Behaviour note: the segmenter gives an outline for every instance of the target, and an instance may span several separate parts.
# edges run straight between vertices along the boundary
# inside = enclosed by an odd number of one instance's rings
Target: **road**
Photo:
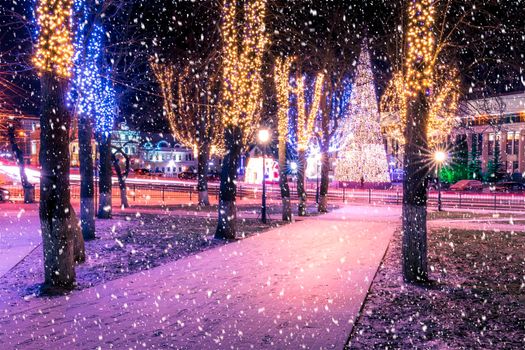
[[[138,198],[146,201],[150,204],[157,204],[170,203],[173,197],[184,198],[191,202],[196,194],[196,181],[180,180],[176,178],[152,177],[131,177],[127,179],[128,193],[134,201]],[[514,193],[466,192],[442,191],[442,203],[444,208],[508,210],[525,210],[525,193]],[[402,203],[402,190],[399,186],[388,190],[356,189],[343,188],[335,187],[335,182],[328,192],[329,201],[333,203],[356,203],[398,205]],[[238,182],[238,194],[240,198],[246,197],[253,199],[261,198],[261,185]],[[276,200],[280,198],[279,184],[272,183],[267,185],[267,197]],[[18,177],[18,167],[11,165],[0,165],[0,171],[10,175],[14,178]],[[71,173],[72,197],[79,189],[80,175]],[[315,181],[308,181],[306,185],[309,198],[315,198],[317,190]],[[217,195],[219,188],[219,182],[209,182],[209,193],[213,196]],[[34,169],[28,170],[31,181],[38,184],[39,180],[39,171]],[[436,191],[429,191],[429,206],[437,206],[437,195]],[[10,188],[15,194],[14,198],[22,198],[20,189]],[[292,197],[297,196],[293,181],[290,182]],[[113,177],[114,188],[118,191],[117,178]]]

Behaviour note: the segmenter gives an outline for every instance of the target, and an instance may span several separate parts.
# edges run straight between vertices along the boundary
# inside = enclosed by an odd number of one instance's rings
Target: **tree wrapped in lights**
[[[219,218],[215,237],[219,239],[234,239],[236,235],[236,185],[238,162],[242,150],[253,137],[259,125],[260,119],[262,83],[262,77],[261,73],[264,50],[269,40],[265,28],[266,0],[248,0],[244,2],[243,23],[237,23],[240,16],[237,2],[232,0],[224,0],[222,10],[221,36],[222,40],[223,59],[222,66],[221,119],[225,129],[224,134],[226,155],[223,159],[219,200]]]
[[[182,69],[177,79],[175,69],[171,66],[158,62],[152,61],[151,66],[161,89],[164,111],[175,139],[194,151],[197,155],[198,164],[197,168],[199,201],[200,206],[209,206],[208,185],[207,181],[209,160],[213,150],[217,152],[222,147],[220,138],[221,134],[221,124],[219,120],[218,109],[219,80],[217,74],[217,67],[211,62],[202,62],[196,61]]]
[[[71,38],[71,25],[73,0],[39,0],[36,12],[38,28],[38,39],[35,49],[35,54],[33,58],[33,64],[41,75],[45,72],[54,72],[58,77],[65,78],[69,78],[71,74],[72,63],[74,52],[73,44]]]
[[[339,181],[384,183],[389,181],[387,157],[380,126],[380,119],[374,80],[368,48],[365,43],[361,49],[352,90],[350,102],[350,116],[343,127],[349,139],[344,148],[339,152],[335,172],[335,178]]]
[[[93,103],[86,97],[91,91],[93,87],[91,84],[95,80],[93,67],[87,68],[88,54],[93,55],[93,50],[88,48],[85,44],[86,38],[88,34],[88,12],[84,0],[76,0],[74,3],[75,17],[74,64],[75,62],[73,82],[69,96],[70,103],[75,107],[73,109],[78,121],[78,129],[80,185],[80,214],[82,234],[85,240],[90,240],[95,239],[95,220],[94,195],[92,135],[93,131],[92,124],[92,116],[94,109]]]
[[[279,172],[279,183],[282,201],[282,221],[292,221],[292,214],[290,198],[290,190],[287,178],[287,170],[286,149],[288,137],[289,125],[290,94],[291,90],[289,82],[290,76],[290,69],[294,59],[291,57],[286,58],[280,58],[275,61],[274,78],[277,93],[278,113],[278,150]]]
[[[304,77],[297,77],[296,82],[295,93],[297,97],[297,116],[296,125],[298,164],[297,175],[297,191],[299,199],[298,210],[298,216],[305,216],[307,213],[307,196],[305,188],[305,175],[307,163],[306,155],[309,145],[314,133],[314,126],[319,110],[322,94],[322,90],[324,82],[324,74],[318,73],[315,80],[313,95],[309,108],[308,108],[305,97],[306,83]]]
[[[99,75],[99,79],[95,87],[95,113],[94,128],[99,150],[99,205],[97,213],[97,218],[107,219],[111,218],[112,212],[112,159],[111,132],[113,128],[116,109],[115,92],[111,82],[107,79]],[[109,70],[106,74],[110,74]]]
[[[404,81],[406,101],[406,118],[403,135],[406,141],[404,149],[404,167],[405,177],[403,185],[403,240],[402,244],[403,258],[403,273],[406,281],[410,282],[427,281],[428,275],[426,213],[427,195],[426,179],[429,169],[427,164],[429,155],[424,152],[428,149],[428,137],[427,132],[431,110],[430,97],[433,93],[432,88],[434,84],[434,70],[436,58],[436,50],[433,30],[435,10],[433,0],[413,0],[408,7],[408,29],[406,33],[406,47],[404,67]]]
[[[71,30],[72,0],[39,0],[36,8],[38,35],[33,63],[40,77],[42,101],[40,121],[41,125],[40,153],[41,173],[40,205],[39,209],[43,241],[45,281],[43,287],[43,292],[59,292],[74,288],[75,280],[75,260],[80,261],[84,259],[83,241],[76,216],[70,202],[69,157],[69,137],[71,120],[66,101],[68,79],[71,75],[73,48]]]
[[[330,155],[340,150],[342,146],[347,144],[344,140],[347,136],[344,132],[343,125],[348,116],[350,104],[351,90],[351,84],[341,73],[333,70],[330,79],[325,79],[324,91],[321,103],[321,115],[318,121],[316,136],[318,141],[321,166],[321,177],[318,202],[318,212],[323,213],[328,211],[328,203],[327,198],[329,187]],[[333,62],[333,56],[329,55],[331,59],[326,61]],[[316,166],[316,174],[317,172],[317,163]]]
[[[434,74],[435,78],[432,84],[431,93],[428,97],[429,105],[429,118],[426,129],[428,148],[433,149],[442,144],[445,143],[450,132],[458,123],[457,114],[459,102],[459,98],[458,87],[460,83],[458,78],[459,74],[456,68],[443,65],[437,65],[434,69]],[[404,126],[406,123],[408,100],[406,80],[402,72],[396,72],[391,79],[381,100],[381,127],[384,134],[389,138],[395,140],[401,145],[405,145]]]
[[[112,163],[111,150],[111,132],[113,128],[116,106],[114,89],[107,76],[111,74],[110,70],[105,68],[103,53],[103,44],[104,30],[100,24],[94,23],[87,28],[87,18],[88,10],[83,0],[77,0],[75,6],[78,16],[77,31],[75,43],[75,64],[73,86],[70,98],[74,103],[76,113],[79,119],[79,145],[81,176],[82,181],[81,200],[82,224],[85,237],[90,239],[94,238],[93,203],[93,188],[92,179],[93,175],[91,142],[92,124],[97,141],[100,155],[99,164],[99,189],[100,197],[97,217],[106,219],[111,217],[112,189],[111,177],[112,173],[111,168]],[[120,193],[125,196],[125,191]]]

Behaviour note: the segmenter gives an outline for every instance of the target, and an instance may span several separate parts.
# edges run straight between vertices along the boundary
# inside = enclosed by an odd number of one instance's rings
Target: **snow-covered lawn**
[[[112,220],[97,220],[97,236],[100,238],[93,241],[86,242],[87,261],[76,268],[78,289],[86,288],[161,265],[224,243],[212,240],[217,223],[215,215],[208,217],[204,216],[162,215],[151,214],[131,215],[122,215],[116,214]],[[9,272],[0,278],[0,293],[4,302],[18,300],[22,297],[29,298],[36,292],[38,283],[43,282],[43,254],[41,248],[37,248]],[[254,217],[239,220],[238,230],[241,235],[248,236],[262,232],[283,223],[279,221],[273,221],[268,225],[264,225]]]
[[[408,348],[435,349],[522,349],[525,338],[525,234],[522,230],[513,232],[480,231],[436,228],[429,233],[429,261],[432,283],[427,286],[410,286],[403,282],[400,269],[401,249],[401,235],[397,233],[392,242],[373,284],[362,314],[352,334],[350,349]]]

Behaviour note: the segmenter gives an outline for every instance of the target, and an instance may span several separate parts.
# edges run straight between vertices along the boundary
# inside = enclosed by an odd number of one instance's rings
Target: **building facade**
[[[167,176],[176,176],[180,173],[185,172],[195,172],[197,168],[197,162],[192,150],[185,147],[174,141],[168,140],[162,139],[157,141],[153,140],[148,140],[139,146],[139,164],[141,169],[147,169],[151,172],[156,173],[161,173]]]
[[[481,163],[482,172],[487,173],[490,161],[495,159],[496,142],[500,150],[500,160],[503,170],[510,176],[517,174],[525,174],[525,92],[519,92],[484,98],[466,100],[461,104],[458,115],[459,123],[457,127],[452,130],[448,138],[450,146],[462,138],[467,144],[470,155],[474,147],[479,153],[479,159]],[[403,177],[403,147],[397,141],[386,138],[385,145],[387,151],[392,181],[401,181]]]
[[[502,165],[507,174],[511,175],[515,173],[525,174],[525,92],[508,94],[493,97],[469,100],[462,105],[461,123],[451,134],[453,140],[462,137],[467,141],[469,152],[472,152],[473,144],[479,153],[483,172],[486,172],[490,161],[494,159],[496,143],[499,145]]]

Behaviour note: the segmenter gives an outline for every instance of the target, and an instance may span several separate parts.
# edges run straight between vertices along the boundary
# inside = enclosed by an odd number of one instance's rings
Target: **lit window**
[[[494,155],[495,141],[495,135],[494,133],[490,133],[489,135],[488,144],[488,155]]]

